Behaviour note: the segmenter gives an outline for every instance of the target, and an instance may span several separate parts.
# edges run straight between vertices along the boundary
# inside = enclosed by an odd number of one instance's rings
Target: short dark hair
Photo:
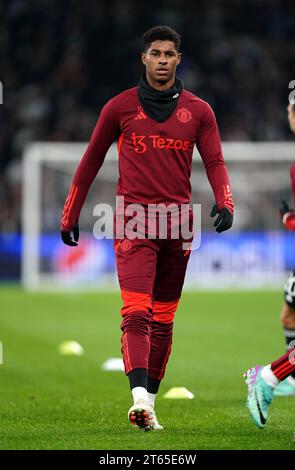
[[[151,28],[144,33],[142,37],[143,41],[143,50],[146,51],[150,46],[153,41],[160,40],[164,41],[166,40],[174,42],[176,50],[179,51],[181,43],[181,35],[172,28],[168,26],[160,25],[159,26],[155,26]]]

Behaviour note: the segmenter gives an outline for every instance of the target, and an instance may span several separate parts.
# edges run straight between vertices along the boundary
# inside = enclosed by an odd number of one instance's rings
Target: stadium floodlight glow
[[[224,142],[223,151],[230,173],[236,207],[234,225],[230,234],[219,235],[214,232],[209,215],[213,204],[212,192],[203,169],[203,164],[196,148],[193,157],[191,181],[192,189],[192,203],[202,205],[202,248],[192,253],[188,268],[185,287],[200,288],[232,287],[281,286],[285,276],[282,239],[285,235],[279,224],[277,212],[281,199],[287,197],[290,191],[289,168],[294,161],[295,144],[291,142]],[[93,234],[95,219],[94,209],[97,203],[104,203],[114,207],[118,172],[117,146],[113,144],[109,150],[101,169],[89,192],[80,217],[81,236],[78,247],[72,248],[64,246],[60,241],[59,226],[64,201],[70,186],[74,172],[86,148],[86,143],[35,142],[26,147],[23,157],[23,195],[22,218],[23,226],[22,283],[28,289],[75,289],[117,287],[112,240],[96,240]],[[229,243],[230,237],[240,237],[234,248]],[[266,230],[259,239],[253,235],[258,230]],[[249,231],[253,231],[251,240],[246,237]],[[208,233],[207,242],[203,235]]]

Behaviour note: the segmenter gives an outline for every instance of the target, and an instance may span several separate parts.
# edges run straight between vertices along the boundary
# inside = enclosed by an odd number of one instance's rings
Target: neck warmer
[[[141,78],[138,84],[138,94],[139,100],[145,113],[151,118],[158,122],[163,122],[168,119],[175,109],[177,105],[178,99],[180,95],[183,90],[183,84],[180,79],[176,78],[174,83],[172,87],[167,90],[163,91],[159,91],[150,86],[146,78],[145,73]]]

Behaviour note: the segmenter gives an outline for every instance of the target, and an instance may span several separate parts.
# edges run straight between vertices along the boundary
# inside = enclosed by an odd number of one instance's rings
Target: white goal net
[[[288,271],[295,267],[294,244],[292,234],[283,230],[278,217],[278,209],[283,198],[291,202],[289,168],[295,160],[295,144],[287,142],[269,143],[231,142],[222,145],[231,180],[236,208],[234,226],[230,231],[218,235],[213,229],[212,220],[209,216],[214,200],[200,157],[196,149],[193,159],[191,182],[193,191],[192,203],[202,204],[202,231],[200,248],[192,252],[185,284],[186,288],[271,288],[281,286]],[[24,153],[23,166],[23,245],[22,276],[24,286],[29,289],[80,289],[117,287],[113,241],[109,239],[98,240],[93,237],[93,227],[96,220],[92,212],[97,203],[107,203],[114,207],[118,171],[117,166],[117,151],[115,143],[110,149],[104,163],[91,188],[81,214],[80,221],[81,232],[79,246],[73,249],[64,245],[60,240],[59,225],[63,206],[76,168],[86,148],[86,144],[70,143],[34,143],[29,145]]]

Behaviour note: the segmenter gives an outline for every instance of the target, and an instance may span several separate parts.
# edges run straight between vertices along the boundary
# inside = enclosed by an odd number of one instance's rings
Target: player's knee
[[[295,327],[295,308],[285,303],[282,309],[280,317],[281,321],[283,327],[290,329],[294,329]]]
[[[125,291],[121,290],[121,296],[123,301],[123,305],[121,311],[122,316],[133,313],[140,312],[144,312],[148,313],[151,312],[152,308],[151,296],[149,293],[145,293]]]
[[[176,301],[168,302],[163,302],[155,301],[153,307],[153,320],[158,322],[161,323],[173,323],[179,300],[178,298]]]
[[[164,323],[168,324],[169,323],[173,323],[175,315],[175,313],[167,312],[168,313],[164,313],[160,312],[162,313],[153,313],[153,320],[158,322],[160,323]]]

